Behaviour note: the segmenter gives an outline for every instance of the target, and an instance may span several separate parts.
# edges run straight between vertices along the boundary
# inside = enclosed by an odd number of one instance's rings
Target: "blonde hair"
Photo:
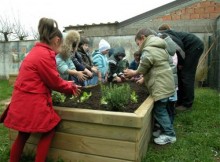
[[[69,30],[71,31],[68,31],[64,39],[64,41],[61,47],[61,51],[60,53],[64,59],[67,59],[70,55],[70,54],[73,49],[73,45],[78,44],[80,40],[80,35],[78,31],[74,30]]]

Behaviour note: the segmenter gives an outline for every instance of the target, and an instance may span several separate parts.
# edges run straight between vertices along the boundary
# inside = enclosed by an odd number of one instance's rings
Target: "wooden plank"
[[[103,125],[99,124],[87,123],[71,121],[62,120],[57,127],[56,131],[70,134],[82,135],[86,136],[103,138],[108,139],[118,140],[127,141],[138,141],[138,137],[140,129],[134,128],[123,127],[113,126]]]
[[[66,162],[133,162],[135,161],[125,160],[119,159],[106,157],[93,155],[89,154],[86,154],[78,152],[71,152],[69,151],[52,148],[51,147],[48,153],[48,157],[55,159],[53,160],[58,160],[60,158]],[[28,144],[25,145],[24,152],[26,153],[34,151],[36,149],[36,145],[26,143]]]
[[[16,79],[18,74],[9,74],[9,84],[12,85],[13,85]]]
[[[152,136],[152,120],[149,120],[147,124],[147,128],[143,134],[143,135],[139,142],[138,141],[139,153],[137,159],[140,159],[137,161],[141,162],[142,155],[143,157],[147,151],[148,147],[148,145]]]
[[[146,113],[150,113],[152,109],[152,98],[148,97],[140,107],[140,110],[139,108],[134,112],[136,113],[115,112],[105,111],[96,110],[84,109],[77,108],[57,107],[55,106],[54,108],[61,118],[65,120],[74,121],[78,121],[83,122],[100,124],[107,125],[123,126],[127,127],[140,128],[143,126],[143,117]]]
[[[135,151],[135,147],[136,147],[135,143],[125,141],[113,140],[98,138],[82,136],[78,135],[74,135],[57,132],[56,132],[55,136],[52,142],[51,147],[54,148],[68,151],[77,152],[83,152],[83,153],[96,155],[114,158],[117,158],[127,160],[134,160],[137,156]],[[37,144],[40,136],[39,134],[33,134],[29,139],[27,142],[31,144]],[[14,131],[12,132],[11,133],[11,140],[15,140],[16,136],[16,132]]]
[[[154,101],[152,97],[153,96],[148,96],[148,97],[140,106],[134,113],[138,116],[140,116],[140,117],[146,114],[147,113],[151,113],[154,103]]]
[[[54,108],[61,118],[65,120],[75,121],[86,122],[90,122],[99,124],[108,125],[123,126],[130,127],[141,128],[142,126],[142,122],[141,118],[134,113],[118,112],[105,111],[95,110],[85,109],[75,108],[57,107],[55,106]]]

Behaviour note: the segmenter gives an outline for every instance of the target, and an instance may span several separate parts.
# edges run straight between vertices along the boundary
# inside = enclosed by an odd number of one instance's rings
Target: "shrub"
[[[129,102],[130,101],[131,89],[129,85],[128,84],[124,84],[120,85],[110,83],[110,85],[109,86],[101,85],[102,100],[101,98],[102,105],[103,104],[108,104],[108,108],[111,110],[116,111],[123,111],[125,107]]]
[[[56,91],[52,91],[52,99],[53,103],[57,103],[64,102],[66,98],[66,96],[65,95],[61,93]]]

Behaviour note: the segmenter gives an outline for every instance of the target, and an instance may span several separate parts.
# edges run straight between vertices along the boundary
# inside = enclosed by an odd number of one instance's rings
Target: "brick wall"
[[[182,20],[186,20],[203,19],[216,19],[220,14],[220,3],[212,1],[202,1],[191,5],[175,11],[168,14],[164,16],[159,17],[156,19],[163,21],[169,21]]]

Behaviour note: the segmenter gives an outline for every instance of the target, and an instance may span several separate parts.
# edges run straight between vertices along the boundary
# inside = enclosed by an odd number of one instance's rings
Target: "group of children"
[[[6,127],[14,129],[18,131],[18,135],[13,144],[10,153],[10,162],[19,162],[19,160],[26,142],[32,133],[42,133],[41,139],[38,143],[35,162],[41,162],[45,161],[49,147],[55,133],[55,128],[61,119],[53,108],[51,94],[51,89],[69,95],[79,95],[81,86],[92,85],[102,82],[112,81],[115,82],[121,82],[125,79],[133,79],[140,84],[144,83],[147,90],[154,100],[154,106],[153,111],[155,127],[157,126],[160,131],[156,130],[153,134],[155,136],[154,141],[156,144],[163,145],[169,143],[173,143],[177,140],[173,125],[173,117],[174,103],[177,99],[176,93],[177,87],[177,79],[175,78],[177,61],[175,53],[181,45],[172,41],[169,36],[163,33],[159,35],[147,28],[140,29],[135,37],[135,41],[139,49],[134,55],[135,60],[129,64],[125,59],[125,51],[123,47],[115,48],[113,53],[108,59],[107,55],[111,48],[109,43],[103,39],[99,43],[99,49],[93,52],[91,59],[88,53],[88,40],[84,38],[76,31],[70,31],[64,38],[55,20],[46,18],[41,18],[38,26],[39,40],[25,58],[21,65],[17,79],[15,83],[11,101],[3,121]],[[204,50],[200,48],[201,42],[193,50],[199,54]],[[189,34],[181,33],[181,38]],[[185,47],[189,47],[189,43],[185,43]],[[194,74],[195,68],[190,72]],[[188,54],[192,54],[189,49]],[[176,33],[168,31],[175,35]]]
[[[125,49],[122,47],[111,48],[109,43],[105,39],[101,39],[99,43],[99,48],[91,54],[89,52],[89,41],[86,37],[82,37],[77,31],[71,30],[65,35],[64,40],[60,53],[56,55],[56,62],[58,71],[61,77],[66,80],[73,81],[77,84],[81,86],[89,86],[98,84],[100,82],[104,83],[105,82],[123,82],[125,79],[123,71],[128,68],[137,69],[140,59],[140,53],[136,52],[134,55],[134,61],[129,65],[128,61],[125,58],[126,54],[125,53]],[[110,49],[113,51],[110,57],[108,54]]]

